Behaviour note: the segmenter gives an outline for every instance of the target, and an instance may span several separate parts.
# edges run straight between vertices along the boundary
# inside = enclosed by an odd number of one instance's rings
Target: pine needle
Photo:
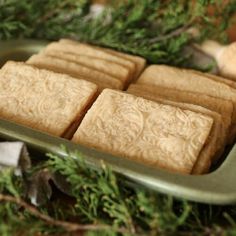
[[[23,235],[26,229],[30,229],[32,234],[39,233],[52,233],[57,235],[63,232],[89,231],[89,235],[189,235],[195,234],[196,235],[225,235],[236,232],[236,227],[233,220],[236,216],[236,207],[215,207],[177,200],[170,197],[155,193],[140,186],[130,186],[121,178],[117,179],[116,175],[102,162],[100,169],[91,169],[86,163],[84,157],[80,153],[74,154],[69,153],[65,159],[52,154],[48,154],[49,160],[39,164],[36,168],[31,169],[28,174],[32,175],[35,172],[42,171],[47,166],[52,173],[60,173],[70,186],[72,198],[69,204],[63,202],[65,199],[49,200],[45,206],[33,206],[29,204],[23,186],[26,184],[25,179],[15,176],[13,171],[6,170],[0,173],[0,217],[2,220],[0,223],[0,234],[6,236],[21,232]]]
[[[188,65],[189,57],[183,56],[183,50],[188,44],[209,38],[226,41],[226,29],[229,27],[236,8],[236,0],[229,0],[227,4],[223,4],[223,0],[180,0],[165,1],[159,0],[144,0],[110,1],[109,7],[96,17],[91,15],[89,9],[91,2],[87,0],[65,0],[61,1],[57,0],[40,1],[20,0],[2,0],[0,3],[0,39],[6,39],[27,38],[56,40],[65,37],[71,38],[102,46],[113,48],[117,50],[145,57],[150,63],[163,63],[171,65],[183,66]],[[193,28],[199,33],[195,35],[190,32]],[[209,14],[209,9],[214,9],[214,13]]]

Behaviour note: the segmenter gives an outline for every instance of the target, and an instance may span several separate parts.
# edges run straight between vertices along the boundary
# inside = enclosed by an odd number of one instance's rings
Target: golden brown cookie
[[[71,125],[75,130],[87,109],[91,104],[97,92],[97,86],[94,84],[83,80],[79,80],[63,74],[55,73],[50,71],[38,69],[23,63],[10,61],[5,64],[0,72],[0,117],[4,119],[12,121],[56,136],[68,136],[68,131],[71,135]]]
[[[191,173],[193,167],[201,151],[207,140],[213,124],[213,119],[209,116],[172,106],[158,103],[115,90],[105,89],[99,96],[91,108],[87,113],[80,126],[74,135],[72,141],[106,152],[156,167],[161,167],[173,171],[187,174]]]

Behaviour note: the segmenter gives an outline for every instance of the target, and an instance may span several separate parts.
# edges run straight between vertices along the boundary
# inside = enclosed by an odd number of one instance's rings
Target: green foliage
[[[10,194],[16,197],[19,197],[19,192],[18,192],[22,187],[22,182],[18,177],[14,175],[14,171],[11,169],[7,169],[1,172],[0,185],[0,193],[5,193]],[[17,184],[19,186],[16,188]]]
[[[129,211],[118,187],[116,177],[109,169],[103,166],[103,170],[91,170],[85,163],[78,153],[78,160],[70,157],[62,159],[50,154],[50,160],[48,161],[48,165],[52,170],[57,171],[66,177],[69,184],[74,187],[72,189],[72,194],[76,199],[75,209],[80,218],[84,222],[88,222],[97,223],[99,219],[103,223],[115,225],[115,227],[124,226],[132,230],[133,224]]]
[[[197,0],[199,1],[187,0],[137,0],[119,1],[110,1],[110,6],[101,14],[94,18],[89,13],[90,0],[65,0],[61,1],[57,0],[37,0],[33,1],[27,0],[2,0],[0,3],[0,39],[6,39],[24,37],[29,38],[55,40],[64,37],[74,38],[80,40],[134,54],[143,56],[153,63],[164,63],[174,65],[184,65],[188,62],[188,58],[183,57],[182,51],[185,46],[195,41],[202,40],[209,37],[224,41],[226,37],[225,31],[231,21],[232,16],[236,9],[236,0],[229,0],[227,4],[223,4],[221,0]],[[198,30],[198,36],[191,34],[189,30],[194,28]],[[214,14],[208,14],[209,7],[214,8]],[[216,26],[220,21],[220,27]]]
[[[40,229],[41,230],[42,223],[37,219],[32,218],[30,215],[25,214],[24,209],[21,209],[17,204],[9,202],[2,202],[1,201],[0,208],[0,235],[3,236],[19,235],[24,234],[26,228],[27,230],[27,235],[32,235]],[[13,169],[7,169],[0,172],[0,194],[4,194],[13,196],[17,198],[24,196],[24,183],[23,178],[19,176],[15,176]]]
[[[136,232],[136,225],[143,229],[149,229],[152,233],[156,232],[167,231],[174,232],[179,226],[183,224],[190,212],[191,208],[184,202],[179,203],[180,212],[178,214],[173,211],[174,205],[173,199],[160,196],[153,195],[153,193],[139,189],[124,188],[118,181],[110,169],[102,165],[102,169],[98,170],[94,170],[87,167],[81,155],[77,154],[78,159],[68,157],[63,159],[53,155],[49,155],[50,159],[48,162],[48,166],[53,170],[59,172],[66,177],[72,187],[72,194],[76,199],[75,209],[83,222],[103,223],[117,227],[126,227],[131,233]]]
[[[65,25],[68,21],[68,25],[72,18],[82,17],[87,11],[87,8],[90,2],[86,0],[66,0],[62,1],[58,0],[37,0],[33,1],[29,0],[4,0],[0,2],[0,39],[7,39],[19,37],[32,37],[41,38],[47,35],[46,39],[47,38],[52,38],[57,36],[63,32],[66,33],[68,29]]]
[[[39,171],[47,166],[52,173],[60,173],[66,180],[71,187],[71,194],[70,201],[65,201],[65,196],[61,198],[58,195],[46,203],[46,205],[38,207],[38,211],[55,219],[85,224],[89,223],[93,223],[95,227],[86,234],[87,235],[180,235],[235,235],[236,229],[236,206],[225,207],[213,206],[193,203],[180,200],[176,200],[171,197],[155,193],[138,185],[129,185],[122,177],[117,178],[115,174],[101,162],[101,168],[93,169],[86,164],[84,159],[79,153],[71,155],[68,153],[67,158],[61,158],[49,153],[49,160],[39,164],[37,167],[30,170],[30,175],[35,171]],[[19,235],[19,233],[25,234],[25,229],[27,229],[27,235],[33,235],[37,232],[40,233],[57,235],[67,230],[60,227],[56,227],[33,216],[29,209],[20,207],[15,203],[5,201],[0,203],[0,235]],[[12,170],[0,171],[0,194],[7,194],[27,201],[23,187],[25,183],[21,177],[16,177]],[[107,225],[107,229],[101,229],[98,225]]]
[[[236,211],[232,211],[228,212],[228,208],[215,207],[187,202],[174,200],[172,197],[164,196],[160,194],[156,194],[139,186],[129,187],[122,178],[117,179],[113,172],[102,164],[100,169],[92,169],[87,166],[78,152],[77,158],[71,157],[68,153],[68,157],[63,159],[51,154],[49,155],[50,159],[47,164],[52,171],[59,172],[65,177],[72,187],[72,193],[76,200],[75,208],[75,213],[82,222],[103,223],[110,225],[115,228],[108,232],[110,233],[119,227],[123,227],[128,230],[131,234],[135,232],[138,234],[161,235],[171,234],[176,235],[181,232],[185,233],[193,230],[200,234],[207,232],[213,233],[219,231],[228,232],[221,227],[214,224],[220,224],[223,218],[226,223],[225,208],[229,215],[231,220],[236,215]],[[234,231],[234,226],[228,221],[231,225],[231,229],[229,226],[229,232]]]

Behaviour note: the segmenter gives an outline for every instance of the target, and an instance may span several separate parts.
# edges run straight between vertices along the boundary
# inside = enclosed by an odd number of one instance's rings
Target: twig
[[[68,3],[68,1],[62,1],[58,6],[51,11],[48,12],[37,20],[37,24],[47,21],[47,20],[55,15],[63,9]]]
[[[12,197],[14,196],[0,194],[0,202],[2,201],[14,203],[22,207],[28,211],[30,213],[36,217],[46,222],[48,225],[57,226],[64,228],[65,230],[70,232],[75,231],[85,231],[90,230],[95,231],[99,231],[111,229],[111,227],[106,225],[102,225],[90,224],[83,225],[75,223],[68,222],[54,219],[51,217],[47,215],[41,213],[38,209],[27,203],[23,200],[20,198]],[[130,233],[129,231],[124,228],[118,228],[120,229],[115,229],[116,232],[121,233]]]
[[[149,41],[150,43],[154,43],[166,40],[173,37],[177,36],[184,32],[190,28],[192,24],[190,23],[187,24],[177,29],[166,35],[159,36],[151,39]]]

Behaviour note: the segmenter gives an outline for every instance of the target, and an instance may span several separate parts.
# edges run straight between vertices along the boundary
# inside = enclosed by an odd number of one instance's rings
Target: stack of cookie
[[[152,65],[147,68],[140,77],[135,84],[133,84],[128,88],[128,92],[151,100],[159,102],[161,101],[165,104],[174,104],[181,107],[184,102],[185,109],[193,110],[198,113],[205,114],[213,118],[214,122],[208,145],[206,145],[200,154],[197,162],[192,171],[193,174],[198,174],[207,172],[212,162],[218,159],[221,155],[225,147],[225,145],[230,144],[234,141],[236,133],[236,83],[232,81],[213,75],[199,72],[193,70],[181,69],[163,65]],[[206,155],[204,150],[208,147],[211,151]]]
[[[98,85],[100,92],[105,88],[110,88],[122,90],[128,86],[130,82],[137,78],[144,68],[146,64],[146,60],[141,57],[125,54],[109,49],[102,48],[66,39],[63,39],[58,42],[54,42],[48,45],[43,51],[36,55],[34,55],[26,62],[37,67],[51,70],[55,72],[64,73],[80,79],[85,79]]]

